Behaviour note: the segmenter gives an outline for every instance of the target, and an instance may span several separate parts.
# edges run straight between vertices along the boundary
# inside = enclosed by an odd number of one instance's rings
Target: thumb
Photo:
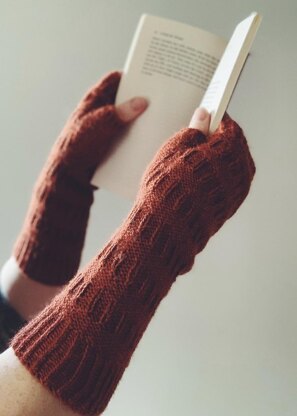
[[[207,136],[209,131],[210,117],[210,115],[205,108],[200,107],[195,110],[195,111],[191,119],[189,126],[190,128],[194,128],[200,130],[203,134]]]
[[[143,97],[135,97],[127,101],[116,106],[116,110],[118,115],[122,121],[127,122],[127,123],[132,121],[138,117],[147,107],[149,103],[148,104],[148,100]]]
[[[92,153],[92,158],[98,163],[107,156],[108,153],[116,142],[121,134],[129,124],[133,120],[139,116],[144,111],[147,106],[147,100],[141,97],[136,97],[117,106],[113,104],[104,106],[92,111],[84,120],[87,133],[85,136],[88,142],[89,153]]]
[[[101,107],[93,111],[89,116],[91,123],[98,132],[101,132],[101,136],[110,136],[115,134],[122,129],[132,121],[138,117],[142,112],[144,112],[148,105],[148,101],[143,97],[135,97],[127,101],[116,106],[112,104]],[[89,122],[86,124],[90,124]]]

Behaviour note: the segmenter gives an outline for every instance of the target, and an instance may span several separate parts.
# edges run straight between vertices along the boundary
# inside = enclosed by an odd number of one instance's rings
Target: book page
[[[130,199],[134,199],[144,170],[162,144],[174,133],[183,127],[187,126],[195,109],[199,104],[210,82],[227,44],[226,40],[200,29],[178,22],[148,15],[143,15],[140,20],[126,62],[116,99],[116,105],[136,96],[145,96],[150,103],[147,109],[131,126],[107,160],[103,162],[95,174],[92,183]]]
[[[208,110],[211,115],[210,133],[214,132],[218,126],[226,110],[242,68],[245,62],[259,26],[261,22],[261,16],[256,13],[252,13],[249,17],[245,19],[237,25],[229,42],[208,88],[200,105]]]

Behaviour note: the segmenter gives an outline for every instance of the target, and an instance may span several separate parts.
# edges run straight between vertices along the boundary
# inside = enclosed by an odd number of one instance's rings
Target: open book
[[[93,178],[92,183],[130,199],[134,199],[144,170],[162,144],[175,132],[188,125],[194,111],[199,105],[205,107],[211,114],[210,132],[214,131],[221,121],[261,21],[261,17],[256,13],[252,13],[249,17],[238,24],[229,42],[222,38],[198,28],[171,20],[146,14],[142,15],[133,39],[123,72],[116,99],[117,105],[135,96],[145,96],[149,101],[149,107],[129,128],[120,139],[110,155],[100,166]]]

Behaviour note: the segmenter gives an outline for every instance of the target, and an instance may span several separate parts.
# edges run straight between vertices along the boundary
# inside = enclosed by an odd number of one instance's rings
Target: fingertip
[[[118,115],[123,121],[128,122],[132,121],[145,111],[149,104],[149,101],[144,97],[133,97],[133,98],[121,104],[116,107]]]
[[[114,102],[115,98],[121,79],[122,74],[118,71],[111,71],[104,77],[99,81],[98,86],[98,91],[99,95],[105,96],[105,99],[107,104],[112,103]]]
[[[194,128],[200,130],[203,134],[208,135],[210,122],[210,115],[208,111],[204,108],[202,107],[198,107],[195,111],[190,122],[189,126],[190,128]]]
[[[227,112],[225,112],[223,117],[218,128],[218,129],[221,133],[223,131],[227,131],[227,130],[234,135],[238,135],[242,130],[241,128],[235,120],[233,120]]]
[[[105,74],[99,81],[99,83],[105,82],[109,83],[110,82],[114,82],[119,81],[122,75],[122,72],[118,70],[111,70],[111,71]]]
[[[120,71],[116,70],[115,71],[111,71],[101,77],[98,82],[89,89],[81,101],[78,106],[80,115],[83,115],[97,108],[114,103],[117,91],[122,75]]]
[[[138,113],[143,111],[147,108],[148,104],[148,100],[144,97],[135,97],[130,100],[130,103],[132,110]]]

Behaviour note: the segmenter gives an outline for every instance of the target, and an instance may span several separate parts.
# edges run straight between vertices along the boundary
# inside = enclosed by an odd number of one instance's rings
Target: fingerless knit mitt
[[[122,75],[116,71],[108,74],[99,81],[85,96],[69,119],[57,140],[41,173],[35,186],[26,218],[21,232],[13,249],[13,254],[21,270],[32,279],[48,285],[61,285],[68,281],[77,271],[80,261],[91,206],[93,202],[93,193],[96,188],[89,183],[97,167],[111,148],[119,133],[126,125],[117,115],[114,105],[115,95]]]
[[[184,128],[173,136],[159,151],[154,159],[145,171],[134,206],[126,219],[104,248],[39,315],[20,331],[12,341],[12,346],[18,358],[31,373],[49,390],[75,411],[83,415],[97,415],[103,412],[123,374],[142,335],[160,303],[178,276],[189,271],[193,266],[195,255],[203,249],[212,235],[216,233],[226,220],[234,214],[247,195],[255,172],[255,167],[242,129],[226,115],[218,130],[211,136],[207,138],[196,129]]]

